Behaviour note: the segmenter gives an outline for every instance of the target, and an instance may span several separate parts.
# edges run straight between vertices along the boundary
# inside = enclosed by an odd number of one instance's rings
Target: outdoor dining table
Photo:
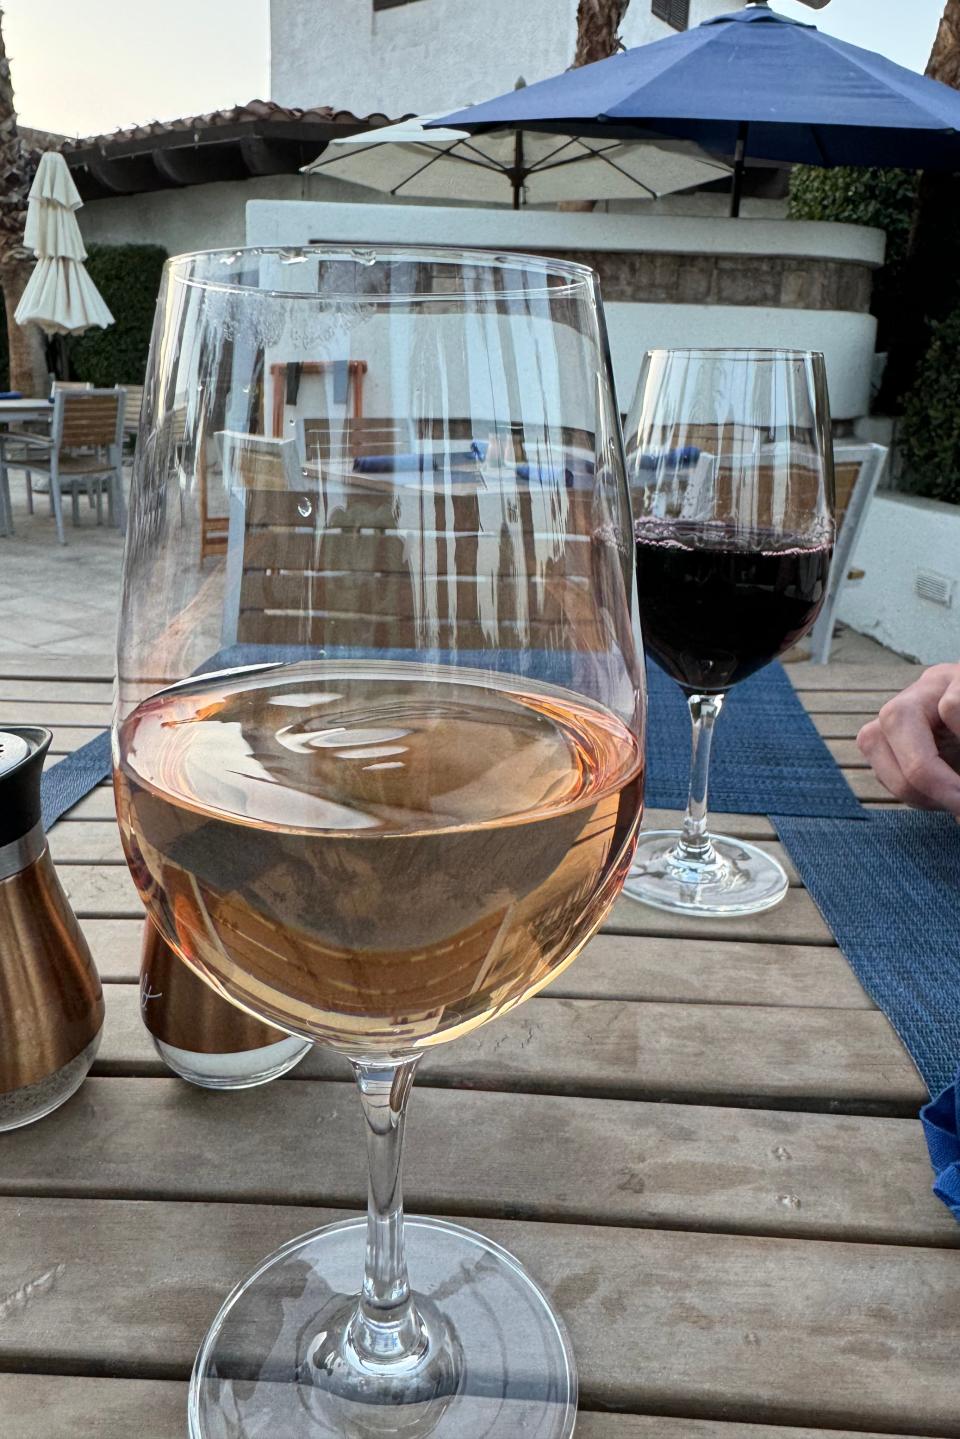
[[[466,1218],[521,1258],[544,1285],[569,1325],[581,1373],[580,1439],[795,1439],[857,1434],[960,1437],[960,1228],[931,1194],[931,1171],[916,1115],[926,1091],[885,1017],[871,1005],[795,872],[788,899],[773,911],[740,920],[691,921],[619,900],[601,933],[551,988],[507,1017],[424,1058],[408,1126],[408,1208]],[[51,850],[105,982],[108,1019],[93,1076],[64,1108],[38,1125],[0,1137],[0,1434],[12,1438],[183,1439],[187,1379],[199,1341],[228,1289],[280,1242],[365,1203],[360,1119],[346,1064],[318,1051],[286,1078],[254,1091],[216,1095],[193,1089],[166,1073],[140,1023],[137,978],[143,913],[121,854],[109,785],[101,785],[52,828]],[[54,754],[69,753],[110,722],[111,673],[108,663],[40,659],[0,663],[0,712],[5,722],[51,725]],[[895,663],[789,667],[804,703],[858,796],[868,807],[892,803],[855,750],[857,727],[918,671]],[[716,816],[717,825],[782,854],[767,818]]]

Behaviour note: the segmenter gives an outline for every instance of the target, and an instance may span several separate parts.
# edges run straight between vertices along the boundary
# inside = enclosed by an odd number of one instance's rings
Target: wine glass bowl
[[[371,1179],[368,1221],[339,1224],[280,1250],[229,1297],[199,1356],[190,1398],[191,1439],[270,1432],[376,1434],[513,1435],[531,1423],[543,1439],[571,1433],[577,1384],[565,1332],[532,1279],[495,1245],[457,1226],[418,1219],[407,1227],[412,1296],[405,1259],[399,1161],[406,1099],[421,1051],[469,1031],[535,994],[580,952],[621,888],[632,858],[642,799],[644,686],[633,584],[634,551],[627,486],[603,327],[592,272],[573,264],[480,252],[315,248],[181,256],[167,264],[153,340],[125,560],[114,743],[118,816],[131,873],[163,937],[204,980],[260,1019],[344,1053],[353,1066],[366,1123]]]
[[[642,836],[626,893],[655,907],[691,914],[719,916],[757,912],[781,902],[788,882],[781,865],[755,846],[706,833],[707,784],[713,727],[729,690],[790,648],[812,628],[826,595],[834,539],[832,446],[823,356],[793,351],[652,351],[646,358],[627,425],[627,466],[634,506],[639,606],[647,650],[688,697],[694,736],[690,796],[682,832],[648,832]]]

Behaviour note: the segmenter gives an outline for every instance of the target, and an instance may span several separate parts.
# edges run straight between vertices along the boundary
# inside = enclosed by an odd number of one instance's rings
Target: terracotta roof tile
[[[189,134],[249,122],[269,125],[273,123],[336,124],[354,127],[374,127],[391,123],[390,117],[379,112],[360,117],[347,110],[337,110],[328,106],[318,106],[305,109],[282,106],[275,102],[255,99],[242,106],[166,121],[157,120],[99,135],[64,141],[60,147],[67,156],[73,151],[95,147],[105,149],[115,144],[126,144],[132,141],[182,132]]]

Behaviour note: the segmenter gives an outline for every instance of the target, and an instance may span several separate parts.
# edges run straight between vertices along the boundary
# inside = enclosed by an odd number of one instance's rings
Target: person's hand
[[[869,761],[878,778],[894,797],[916,808],[947,810],[960,820],[960,664],[941,664],[928,669],[921,678],[882,707],[877,718],[862,728],[857,739],[859,750]]]

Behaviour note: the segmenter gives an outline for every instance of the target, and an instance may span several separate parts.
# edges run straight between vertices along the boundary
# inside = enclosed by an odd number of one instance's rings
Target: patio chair
[[[297,407],[300,402],[300,391],[303,380],[320,379],[331,382],[333,403],[350,409],[352,418],[359,419],[363,413],[363,388],[368,366],[365,360],[351,360],[346,362],[320,361],[293,361],[275,362],[270,365],[270,375],[272,386],[272,410],[270,422],[273,437],[281,437],[284,433],[287,407]]]
[[[810,638],[811,648],[810,659],[817,664],[828,664],[839,603],[846,584],[863,579],[863,572],[850,569],[858,539],[872,499],[885,472],[889,457],[889,449],[877,444],[835,446],[836,503],[837,534],[826,599]]]
[[[561,619],[582,614],[576,642],[581,651],[605,649],[609,639],[597,631],[589,584],[592,560],[587,522],[582,539],[560,559],[554,540],[558,488],[535,480],[510,492],[517,501],[505,507],[502,493],[487,484],[478,460],[472,454],[451,456],[442,485],[422,484],[417,473],[404,469],[344,473],[345,466],[304,472],[295,441],[221,432],[218,437],[229,498],[229,522],[222,644],[310,645],[316,641],[373,650],[395,645],[485,648],[489,613],[512,622],[516,648],[550,648],[550,633]],[[487,580],[460,574],[438,584],[431,578],[448,572],[451,519],[457,531],[454,542],[463,557],[473,556],[476,576],[498,575],[495,596]],[[422,541],[421,506],[436,506],[438,522],[435,538]],[[564,491],[564,504],[590,507],[593,495]],[[344,571],[354,576],[354,602],[351,606]],[[330,611],[328,594],[338,605]]]
[[[123,426],[124,440],[131,439],[135,441],[138,433],[144,394],[144,385],[127,384],[117,387],[123,389],[126,396]]]
[[[0,443],[0,487],[9,506],[9,467],[18,464],[26,469],[28,508],[33,512],[33,490],[48,491],[59,542],[66,545],[62,512],[62,494],[65,489],[71,492],[73,523],[79,524],[79,493],[87,493],[96,505],[98,524],[102,519],[102,493],[107,486],[109,520],[121,528],[125,514],[122,479],[123,420],[125,395],[121,389],[56,388],[49,437],[17,435]]]

